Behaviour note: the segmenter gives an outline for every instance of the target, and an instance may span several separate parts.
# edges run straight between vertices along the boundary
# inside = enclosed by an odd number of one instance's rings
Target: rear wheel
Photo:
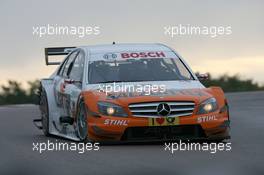
[[[40,98],[40,109],[41,113],[42,125],[42,130],[45,136],[49,136],[50,135],[49,130],[49,113],[48,102],[46,93],[44,89],[41,89]]]
[[[78,111],[76,119],[76,125],[77,129],[76,127],[77,134],[81,141],[87,141],[88,139],[88,131],[87,118],[85,106],[84,102],[82,102],[84,101],[80,102]]]

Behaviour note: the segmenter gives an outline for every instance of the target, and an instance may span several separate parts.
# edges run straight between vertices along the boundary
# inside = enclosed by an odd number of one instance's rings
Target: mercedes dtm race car
[[[78,141],[156,141],[186,139],[193,139],[220,140],[229,139],[229,114],[227,101],[221,88],[217,87],[205,88],[199,80],[206,77],[200,75],[196,76],[182,58],[173,49],[161,44],[111,44],[80,47],[58,47],[45,49],[46,65],[59,65],[55,72],[48,78],[41,80],[40,95],[40,104],[41,118],[33,121],[47,135],[55,135]],[[50,59],[55,55],[68,55],[62,62],[55,62]]]

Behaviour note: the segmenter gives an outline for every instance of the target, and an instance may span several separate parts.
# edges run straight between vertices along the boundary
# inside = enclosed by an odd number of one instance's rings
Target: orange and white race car
[[[40,104],[41,118],[33,121],[42,129],[45,135],[55,135],[78,141],[160,141],[184,139],[193,139],[220,140],[229,139],[229,114],[227,101],[221,88],[217,87],[205,88],[199,80],[206,77],[202,75],[196,76],[182,58],[172,49],[162,44],[111,44],[80,47],[65,47],[45,48],[46,65],[59,65],[55,72],[48,78],[41,80],[40,97]],[[61,63],[52,61],[50,55],[68,55]]]

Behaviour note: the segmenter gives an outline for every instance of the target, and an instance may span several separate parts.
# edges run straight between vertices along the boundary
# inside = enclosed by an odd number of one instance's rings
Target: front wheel
[[[78,138],[79,136],[80,141],[84,141],[88,140],[88,131],[87,118],[85,106],[84,102],[82,102],[84,101],[80,102],[79,107],[76,118],[76,128]]]

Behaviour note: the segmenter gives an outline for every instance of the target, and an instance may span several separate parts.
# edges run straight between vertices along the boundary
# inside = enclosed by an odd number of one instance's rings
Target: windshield
[[[145,59],[126,59],[118,60],[120,59],[109,61],[110,60],[105,61],[103,60],[97,61],[93,61],[89,63],[89,83],[92,84],[100,83],[117,82],[125,82],[148,81],[161,81],[184,80],[194,80],[190,72],[182,62],[179,58],[147,58]]]

